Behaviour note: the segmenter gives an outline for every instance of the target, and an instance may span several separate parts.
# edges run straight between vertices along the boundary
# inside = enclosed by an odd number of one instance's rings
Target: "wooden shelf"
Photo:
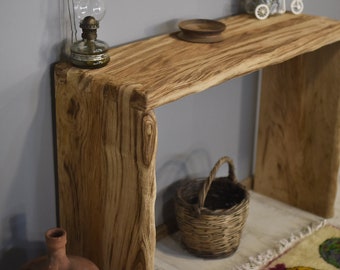
[[[114,88],[131,86],[134,92],[132,99],[134,105],[145,110],[153,109],[191,94],[202,91],[228,80],[263,68],[271,65],[283,62],[294,57],[317,49],[340,40],[340,22],[326,18],[304,15],[297,16],[287,13],[286,14],[272,17],[268,20],[262,21],[247,15],[235,16],[220,20],[227,25],[225,40],[219,43],[209,44],[190,43],[178,39],[175,34],[159,36],[111,49],[109,53],[111,60],[107,67],[97,70],[84,72],[84,75],[104,80]]]
[[[155,270],[212,270],[210,269],[219,270],[234,269],[234,267],[243,265],[248,262],[250,257],[254,257],[267,251],[276,248],[281,240],[290,238],[292,234],[298,234],[302,229],[312,224],[317,224],[323,220],[318,216],[272,199],[254,192],[250,192],[250,207],[248,219],[242,234],[240,245],[236,253],[229,257],[215,260],[208,260],[194,256],[184,249],[180,241],[180,234],[179,232],[169,236],[157,242],[155,266]],[[328,219],[327,222],[336,226],[340,226],[340,194],[337,195],[336,214],[332,219]]]
[[[261,106],[255,177],[255,190],[298,207],[323,216],[332,216],[336,188],[336,182],[340,159],[340,90],[340,22],[317,16],[285,14],[261,21],[247,15],[240,15],[220,20],[227,24],[226,38],[223,42],[211,44],[190,43],[180,40],[173,34],[159,36],[110,49],[110,62],[106,67],[95,70],[83,70],[62,62],[55,65],[55,94],[59,205],[59,224],[68,231],[68,249],[70,253],[87,257],[96,263],[102,270],[142,269],[153,270],[156,238],[154,219],[154,205],[156,197],[156,181],[155,172],[157,141],[157,122],[153,109],[236,77],[258,70],[263,69]]]

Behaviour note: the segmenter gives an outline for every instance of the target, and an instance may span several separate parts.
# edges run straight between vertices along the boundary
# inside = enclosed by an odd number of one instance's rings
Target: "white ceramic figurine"
[[[244,8],[246,12],[251,14],[255,14],[256,18],[260,20],[264,20],[264,19],[268,18],[269,15],[276,14],[282,14],[286,12],[286,0],[241,0]],[[294,14],[301,14],[304,8],[303,0],[292,0],[290,5],[291,11]]]

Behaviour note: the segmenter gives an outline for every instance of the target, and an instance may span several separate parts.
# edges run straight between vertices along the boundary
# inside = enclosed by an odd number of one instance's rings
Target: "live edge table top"
[[[273,16],[265,20],[259,20],[252,16],[245,14],[234,16],[219,20],[226,24],[226,29],[223,34],[225,38],[222,42],[208,44],[204,43],[194,43],[183,41],[177,38],[175,33],[158,36],[109,49],[110,60],[109,64],[102,68],[94,70],[85,70],[76,68],[64,63],[57,64],[56,69],[58,74],[70,75],[75,73],[93,80],[100,81],[112,89],[118,90],[128,86],[133,88],[133,94],[131,100],[132,106],[144,110],[150,110],[194,93],[202,91],[228,80],[260,69],[275,64],[280,63],[299,55],[316,50],[324,46],[340,41],[340,21],[333,20],[328,18],[308,15],[295,15],[288,13],[281,15]]]

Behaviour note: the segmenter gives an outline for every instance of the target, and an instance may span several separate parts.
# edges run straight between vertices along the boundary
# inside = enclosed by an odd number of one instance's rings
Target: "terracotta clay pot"
[[[61,228],[52,228],[45,233],[45,238],[48,254],[45,256],[30,261],[23,266],[20,270],[99,270],[95,264],[88,260],[84,258],[78,256],[74,256],[66,255],[66,251],[67,235],[65,230]]]

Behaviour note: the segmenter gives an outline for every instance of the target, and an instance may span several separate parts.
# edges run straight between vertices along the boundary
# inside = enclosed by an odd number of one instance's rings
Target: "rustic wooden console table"
[[[339,165],[340,143],[340,22],[315,16],[285,14],[260,21],[245,14],[221,20],[227,24],[226,40],[213,44],[198,44],[181,41],[173,35],[164,35],[114,48],[109,51],[111,60],[107,67],[96,70],[82,70],[65,63],[58,63],[55,67],[55,84],[60,226],[67,228],[69,241],[69,252],[86,256],[95,262],[103,270],[142,269],[153,270],[155,243],[154,206],[156,194],[155,170],[157,141],[157,123],[153,110],[165,104],[204,90],[231,79],[263,68],[260,117],[254,190],[326,217],[332,216]]]

